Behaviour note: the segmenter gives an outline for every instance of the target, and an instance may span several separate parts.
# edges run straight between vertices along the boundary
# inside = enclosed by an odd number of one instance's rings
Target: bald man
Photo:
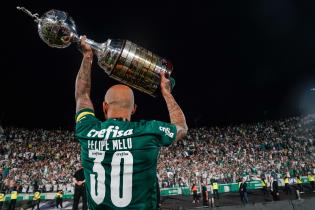
[[[149,121],[131,122],[131,116],[136,110],[133,91],[128,86],[122,85],[116,85],[111,87],[106,93],[103,104],[103,109],[106,120],[102,122],[95,117],[94,112],[93,105],[90,98],[91,80],[91,67],[93,58],[93,54],[91,48],[85,41],[86,37],[81,37],[81,44],[83,57],[80,69],[77,76],[75,89],[76,107],[76,127],[75,134],[81,145],[81,155],[82,165],[84,169],[86,191],[89,209],[93,210],[104,209],[108,210],[117,209],[154,210],[157,208],[157,185],[156,172],[158,155],[161,147],[170,145],[176,140],[183,138],[187,132],[187,127],[185,117],[181,109],[171,94],[170,81],[166,78],[164,74],[161,74],[161,92],[168,109],[171,123],[156,121]]]

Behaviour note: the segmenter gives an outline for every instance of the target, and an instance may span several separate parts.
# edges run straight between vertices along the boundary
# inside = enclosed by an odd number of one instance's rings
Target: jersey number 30
[[[132,197],[132,185],[133,163],[133,158],[132,154],[128,151],[118,151],[113,154],[111,165],[111,181],[110,186],[111,200],[113,204],[117,207],[125,207],[129,205],[131,201]],[[100,204],[104,201],[106,189],[105,184],[105,170],[101,163],[105,157],[105,151],[89,150],[89,158],[94,158],[94,163],[93,170],[97,175],[97,182],[96,179],[95,174],[90,174],[91,192],[91,196],[96,204]],[[120,182],[122,185],[122,194],[120,197]],[[121,182],[120,178],[124,179]],[[123,171],[121,174],[121,167]],[[119,176],[122,174],[123,177]]]

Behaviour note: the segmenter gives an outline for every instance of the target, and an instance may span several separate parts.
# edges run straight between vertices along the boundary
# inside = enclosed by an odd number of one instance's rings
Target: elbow
[[[188,132],[188,127],[185,121],[184,127],[183,131],[184,129],[184,136],[185,138]]]
[[[188,128],[186,124],[185,126],[178,126],[177,129],[177,135],[176,140],[178,140],[182,139],[186,137],[188,132]]]
[[[188,132],[188,129],[187,124],[183,131],[182,136],[182,138],[185,138],[186,137]]]

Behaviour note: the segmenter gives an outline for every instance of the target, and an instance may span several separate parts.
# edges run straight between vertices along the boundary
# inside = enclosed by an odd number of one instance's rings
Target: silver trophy
[[[109,39],[103,43],[98,43],[92,40],[88,39],[85,41],[90,45],[98,59],[98,65],[112,78],[141,91],[155,97],[157,95],[160,84],[160,72],[165,72],[169,77],[174,67],[168,60],[162,58],[148,50],[145,49],[127,40],[113,39]],[[41,39],[48,45],[55,48],[67,48],[72,42],[79,43],[80,39],[73,20],[66,12],[57,10],[51,10],[47,12],[39,18],[37,13],[33,14],[28,10],[23,7],[17,7],[17,9],[22,11],[31,16],[38,25],[38,32]]]

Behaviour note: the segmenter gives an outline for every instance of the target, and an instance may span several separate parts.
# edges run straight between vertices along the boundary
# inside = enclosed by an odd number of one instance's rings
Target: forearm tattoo
[[[169,80],[166,84],[165,88],[170,92],[171,92],[171,82]]]
[[[92,103],[90,99],[91,81],[91,74],[92,58],[86,57],[84,57],[82,61],[80,69],[77,75],[76,82],[75,90],[76,106],[76,111],[78,111],[83,108],[89,108],[93,109],[93,107]]]
[[[170,117],[171,123],[177,126],[177,138],[175,139],[180,139],[184,137],[187,133],[188,128],[186,122],[185,116],[179,105],[177,103],[174,98],[171,94],[163,95],[166,102]]]

